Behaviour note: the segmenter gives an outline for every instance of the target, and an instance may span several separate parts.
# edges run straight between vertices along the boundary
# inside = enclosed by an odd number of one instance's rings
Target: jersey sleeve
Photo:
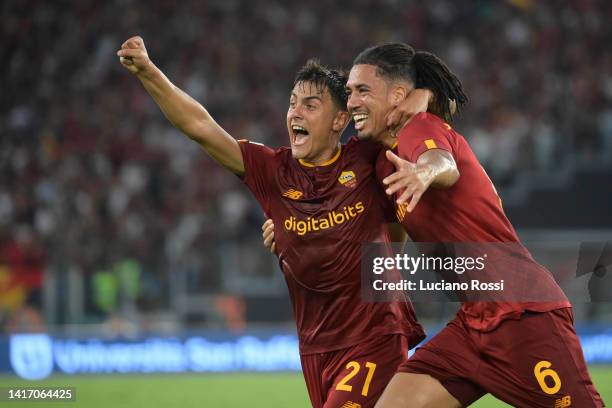
[[[245,171],[241,178],[244,184],[248,187],[262,207],[266,215],[270,217],[270,198],[274,193],[275,179],[276,169],[278,166],[276,151],[264,145],[246,140],[239,140],[239,144],[243,158]]]
[[[448,124],[428,113],[419,113],[398,133],[398,149],[400,157],[415,163],[419,156],[427,150],[436,149],[441,149],[450,152],[456,160],[454,148],[451,142],[452,133],[452,129]]]

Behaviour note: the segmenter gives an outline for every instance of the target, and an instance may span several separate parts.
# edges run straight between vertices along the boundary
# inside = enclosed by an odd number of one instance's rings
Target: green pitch
[[[72,387],[76,389],[77,402],[51,403],[2,403],[3,407],[26,407],[108,408],[138,407],[155,408],[180,407],[185,408],[232,408],[236,407],[263,408],[309,407],[308,398],[301,374],[287,373],[285,374],[231,374],[122,376],[118,375],[102,376],[55,377],[41,382],[26,382],[10,377],[0,377],[0,387],[16,386],[45,387]],[[596,385],[605,401],[612,402],[612,367],[592,367],[591,371]],[[485,397],[472,406],[477,408],[504,407],[508,406],[490,397]]]

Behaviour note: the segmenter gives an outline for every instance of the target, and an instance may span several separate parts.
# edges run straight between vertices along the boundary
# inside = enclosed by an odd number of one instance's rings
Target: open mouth
[[[355,129],[358,131],[362,129],[365,125],[365,123],[368,118],[368,114],[362,113],[356,113],[353,115],[353,119],[355,123]]]
[[[303,145],[307,142],[309,137],[309,133],[307,129],[302,126],[298,125],[292,125],[291,127],[293,134],[292,133],[293,138],[293,142],[294,146],[299,146]]]

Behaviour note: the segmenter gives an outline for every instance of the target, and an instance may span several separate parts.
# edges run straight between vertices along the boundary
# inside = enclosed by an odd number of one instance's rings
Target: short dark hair
[[[387,43],[367,48],[355,58],[353,65],[365,64],[376,66],[378,75],[390,80],[406,80],[412,83],[415,88],[426,88],[431,90],[435,97],[430,110],[448,122],[452,121],[452,115],[449,100],[455,101],[457,112],[468,100],[461,83],[457,76],[451,72],[444,62],[432,53],[421,51],[415,51],[411,46],[404,43],[394,42],[396,43]]]
[[[346,92],[347,74],[343,70],[329,68],[321,64],[319,60],[315,58],[311,58],[306,63],[297,73],[294,81],[293,86],[301,82],[311,83],[316,86],[322,91],[327,88],[333,101],[340,110],[347,110],[347,105],[348,97]]]

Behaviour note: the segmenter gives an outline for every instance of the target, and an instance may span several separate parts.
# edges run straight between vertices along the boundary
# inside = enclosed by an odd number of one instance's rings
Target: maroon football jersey
[[[430,113],[419,113],[399,132],[397,149],[400,157],[414,163],[420,155],[430,149],[442,149],[452,153],[461,177],[451,188],[445,189],[428,188],[411,214],[406,212],[406,204],[396,209],[398,218],[413,241],[419,242],[470,243],[517,243],[507,246],[513,252],[511,256],[520,257],[520,273],[525,274],[536,284],[540,284],[547,293],[547,298],[556,301],[515,303],[469,302],[462,304],[462,311],[466,314],[468,323],[472,328],[483,331],[493,330],[505,318],[517,318],[526,310],[542,312],[570,306],[565,296],[547,270],[536,262],[521,244],[513,227],[504,213],[500,199],[493,184],[465,139],[440,118]],[[381,154],[378,165],[379,177],[383,177],[394,171],[393,165]],[[513,273],[519,273],[508,268],[500,268],[506,279],[511,281]]]
[[[275,238],[280,267],[287,283],[298,330],[301,354],[310,354],[342,349],[374,337],[389,334],[402,334],[407,336],[412,347],[424,337],[423,329],[417,322],[410,302],[380,303],[366,303],[361,299],[361,244],[371,242],[390,242],[386,224],[389,220],[388,201],[376,178],[375,164],[381,148],[372,143],[352,139],[328,162],[316,167],[294,159],[289,148],[272,149],[256,143],[240,141],[245,167],[244,181],[275,226]]]

